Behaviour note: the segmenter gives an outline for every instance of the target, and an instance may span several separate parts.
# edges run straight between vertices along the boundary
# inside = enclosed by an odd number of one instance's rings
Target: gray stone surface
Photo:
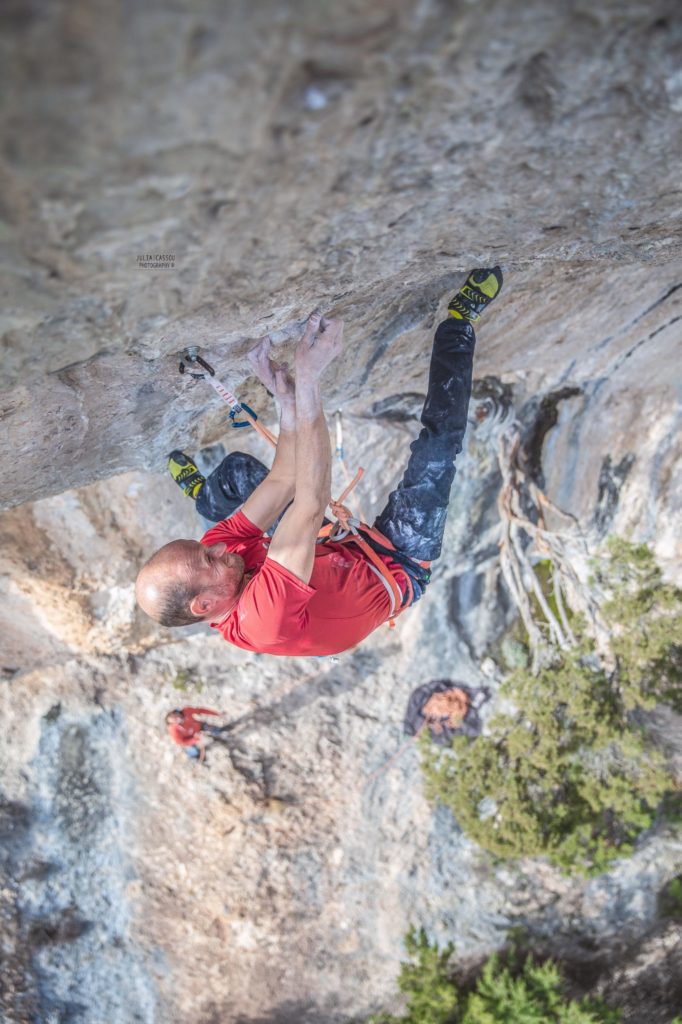
[[[471,263],[502,261],[517,299],[492,328],[496,371],[582,372],[586,349],[613,357],[630,329],[633,344],[679,336],[673,291],[680,280],[680,167],[682,128],[679,79],[682,28],[675,0],[599,4],[494,3],[387,0],[371,13],[359,3],[162,4],[42,3],[4,5],[1,51],[3,212],[0,260],[4,301],[1,411],[23,471],[3,493],[3,502],[16,504],[132,468],[158,468],[167,449],[190,434],[208,441],[217,433],[216,416],[203,389],[185,387],[176,372],[176,352],[188,343],[205,345],[230,383],[243,386],[248,345],[269,330],[284,345],[317,302],[348,319],[349,352],[329,380],[333,398],[366,410],[373,390],[385,395],[408,331],[414,365],[399,361],[401,382],[407,386],[427,347],[427,332],[437,304]],[[137,256],[174,253],[173,270],[138,269]],[[651,324],[631,325],[650,306]]]
[[[671,579],[682,572],[680,444],[682,25],[677,3],[410,2],[354,3],[33,3],[5,2],[0,13],[2,382],[1,651],[3,869],[8,880],[0,899],[9,986],[7,1020],[332,1023],[390,1003],[407,925],[422,924],[467,962],[501,946],[511,925],[521,924],[613,994],[630,979],[669,976],[680,929],[656,930],[656,893],[681,867],[680,837],[661,829],[643,838],[633,858],[588,884],[567,880],[540,862],[496,868],[423,798],[414,748],[400,749],[402,716],[412,688],[443,674],[493,685],[480,664],[511,618],[497,563],[497,439],[514,416],[548,495],[578,517],[593,547],[609,530],[650,542]],[[131,585],[138,565],[164,540],[201,533],[192,506],[163,473],[166,451],[221,441],[269,457],[260,440],[230,430],[210,388],[177,374],[177,353],[185,344],[202,344],[223,378],[272,423],[268,396],[247,374],[246,351],[264,333],[289,350],[305,315],[316,303],[346,318],[348,348],[327,379],[328,409],[344,406],[347,462],[369,470],[354,504],[368,518],[400,475],[420,403],[433,328],[469,265],[496,261],[506,267],[506,290],[479,328],[475,406],[454,489],[446,546],[428,596],[392,632],[382,630],[337,662],[245,656],[202,629],[170,634],[135,610]],[[201,771],[165,740],[162,715],[180,702],[220,707],[238,725]],[[669,746],[680,748],[679,718],[662,716],[658,727]],[[144,253],[174,253],[173,269],[138,268]],[[634,1005],[627,1024],[660,1022]]]
[[[393,1001],[404,932],[411,923],[454,945],[461,963],[474,962],[504,943],[509,927],[523,924],[548,951],[568,959],[577,978],[603,978],[604,989],[615,993],[610,965],[615,959],[622,978],[628,976],[628,957],[657,925],[657,892],[682,866],[682,840],[672,831],[658,830],[641,840],[634,856],[592,882],[569,881],[540,861],[496,867],[463,836],[447,811],[431,808],[423,797],[416,749],[402,744],[402,718],[413,687],[444,674],[495,687],[500,674],[480,663],[509,618],[496,560],[495,442],[507,419],[481,416],[491,406],[485,398],[475,404],[453,496],[445,549],[427,597],[391,630],[381,629],[356,650],[334,659],[281,659],[236,651],[202,627],[191,635],[157,628],[134,609],[131,580],[142,557],[171,535],[200,533],[192,505],[166,477],[134,472],[3,513],[2,524],[17,530],[3,557],[10,584],[5,607],[24,634],[7,634],[14,642],[0,712],[10,729],[0,763],[5,797],[24,809],[27,819],[7,868],[14,885],[14,924],[6,930],[19,936],[11,962],[39,1003],[57,1013],[77,1003],[87,1024],[108,1020],[342,1021]],[[356,500],[366,516],[377,508],[405,453],[414,423],[346,417],[346,452],[354,466],[382,447],[384,477],[373,471]],[[234,725],[226,743],[212,747],[205,770],[191,763],[164,737],[164,711],[186,702],[221,709]],[[663,945],[650,944],[648,976],[664,975],[675,954],[670,934]],[[611,512],[617,530],[640,494],[629,475]],[[682,749],[679,717],[659,715],[658,734],[670,749]],[[36,945],[23,968],[18,954],[22,934],[33,941],[47,925],[62,929],[51,942]],[[23,864],[51,864],[48,874],[25,880]],[[123,971],[131,975],[122,1004],[117,980]],[[41,568],[31,577],[38,536]],[[548,437],[562,438],[559,422]],[[335,467],[335,490],[344,475]]]

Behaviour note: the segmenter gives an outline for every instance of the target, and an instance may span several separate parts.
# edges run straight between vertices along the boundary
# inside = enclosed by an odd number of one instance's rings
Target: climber
[[[207,734],[213,736],[219,736],[222,731],[221,727],[210,725],[197,719],[195,715],[219,716],[219,712],[209,709],[197,707],[184,707],[170,711],[165,718],[168,734],[175,743],[183,747],[188,757],[197,758],[203,763],[205,756],[205,746],[202,734]]]
[[[320,396],[320,379],[325,369],[342,350],[343,322],[323,319],[318,312],[311,314],[295,352],[295,382],[287,365],[272,361],[267,338],[249,356],[255,373],[280,405],[280,434],[271,471],[240,452],[228,455],[206,480],[189,457],[175,450],[168,461],[171,474],[205,517],[219,522],[198,541],[175,540],[158,550],[141,569],[136,582],[137,600],[145,612],[167,627],[206,621],[235,646],[255,652],[283,655],[330,655],[351,648],[389,618],[391,601],[385,577],[354,543],[316,542],[331,490],[331,448]],[[386,544],[371,544],[399,586],[403,606],[421,597],[429,578],[428,564],[440,555],[456,455],[461,451],[471,390],[475,337],[472,323],[501,290],[501,268],[473,270],[448,306],[448,317],[437,328],[432,352],[427,396],[421,416],[422,430],[414,442],[404,475],[374,526]],[[264,534],[284,511],[271,541]]]

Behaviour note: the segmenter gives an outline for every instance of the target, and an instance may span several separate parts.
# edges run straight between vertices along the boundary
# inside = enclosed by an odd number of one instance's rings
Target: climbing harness
[[[318,543],[354,543],[362,550],[370,567],[386,588],[391,607],[386,621],[392,629],[398,615],[420,597],[430,575],[427,563],[419,563],[397,552],[389,540],[378,530],[357,519],[343,503],[362,477],[364,470],[360,467],[337,501],[330,500],[329,506],[337,522],[324,525],[318,534]],[[234,427],[253,426],[273,447],[277,445],[277,437],[259,422],[256,414],[233,394],[216,376],[215,369],[199,354],[196,345],[185,350],[180,361],[179,372],[190,376],[196,380],[207,380],[219,396],[231,409],[230,418]],[[403,569],[407,587],[404,594],[391,570],[379,555],[387,555]],[[341,410],[335,413],[336,455],[344,467]],[[201,366],[205,372],[198,372],[188,367]],[[247,418],[242,421],[235,420],[241,412]]]
[[[337,500],[331,500],[329,506],[337,522],[322,526],[318,538],[318,543],[332,542],[337,543],[355,543],[363,552],[370,566],[386,588],[391,604],[388,620],[391,629],[395,624],[395,619],[412,601],[414,592],[411,578],[406,571],[407,590],[404,594],[391,570],[381,558],[370,541],[373,541],[394,550],[388,539],[375,528],[359,521],[343,503],[362,477],[364,470],[360,468]]]

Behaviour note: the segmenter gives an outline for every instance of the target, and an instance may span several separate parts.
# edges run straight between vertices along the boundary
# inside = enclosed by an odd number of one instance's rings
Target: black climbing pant
[[[439,325],[435,335],[431,359],[427,394],[421,417],[422,429],[417,439],[410,445],[411,454],[402,480],[390,495],[386,506],[374,524],[393,544],[398,550],[417,560],[432,561],[440,556],[452,482],[455,474],[455,457],[460,453],[467,424],[469,402],[471,393],[475,336],[472,325],[467,321],[450,317]]]
[[[410,447],[411,454],[402,480],[390,495],[386,506],[374,524],[402,554],[416,560],[432,561],[440,555],[451,487],[455,472],[454,458],[461,452],[471,391],[475,336],[473,327],[466,321],[450,317],[437,328],[432,352],[427,395],[421,416],[422,430]],[[197,498],[197,511],[214,523],[229,517],[248,497],[267,474],[267,468],[254,456],[234,451],[208,477]]]
[[[253,456],[242,452],[234,452],[227,455],[216,469],[208,476],[197,497],[196,502],[197,511],[206,519],[215,522],[228,518],[241,506],[255,489],[267,476],[268,470],[265,465]]]

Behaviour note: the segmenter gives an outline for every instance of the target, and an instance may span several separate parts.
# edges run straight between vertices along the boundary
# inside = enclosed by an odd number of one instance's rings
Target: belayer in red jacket
[[[202,735],[204,733],[215,736],[220,734],[221,728],[199,720],[194,716],[199,715],[219,716],[219,712],[209,709],[198,707],[183,707],[172,711],[167,714],[165,719],[169,736],[177,744],[183,747],[188,757],[197,758],[203,763],[205,756],[205,746]]]

